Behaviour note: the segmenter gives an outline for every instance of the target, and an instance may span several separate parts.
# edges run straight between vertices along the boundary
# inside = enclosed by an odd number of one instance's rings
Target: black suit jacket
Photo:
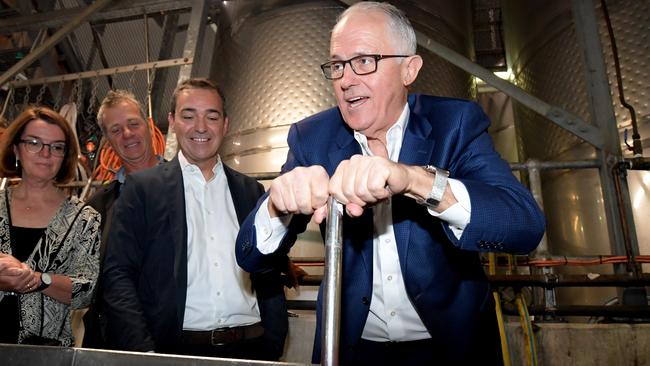
[[[103,275],[103,297],[107,320],[107,338],[112,347],[125,350],[175,353],[183,325],[187,285],[187,232],[183,178],[178,158],[171,161],[128,176],[120,196],[113,208],[111,228],[106,247]],[[288,327],[285,295],[279,271],[272,271],[264,274],[255,274],[252,279],[256,292],[265,334],[280,357]],[[240,224],[256,205],[256,201],[264,192],[263,186],[255,180],[239,173],[224,165],[225,172],[238,219]],[[284,255],[277,255],[279,268],[289,259]]]
[[[110,230],[110,224],[112,217],[112,208],[120,193],[121,184],[118,180],[114,180],[109,183],[101,186],[96,191],[88,200],[88,204],[100,213],[102,219],[100,226],[101,233],[100,258],[100,268],[102,268],[106,244]],[[105,340],[105,329],[106,325],[102,307],[102,302],[97,300],[103,291],[100,275],[97,282],[95,291],[94,300],[85,314],[83,318],[84,326],[84,336],[82,346],[88,348],[104,349],[109,347]]]

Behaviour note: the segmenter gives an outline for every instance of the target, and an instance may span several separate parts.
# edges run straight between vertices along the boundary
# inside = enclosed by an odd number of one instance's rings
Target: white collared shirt
[[[239,225],[222,163],[219,158],[213,169],[214,175],[210,180],[206,181],[199,167],[188,162],[180,151],[178,155],[183,177],[187,226],[187,272],[188,277],[183,330],[207,330],[251,324],[261,321],[256,297],[251,286],[250,275],[237,265],[235,257],[235,240],[239,229]]]
[[[393,229],[392,200],[390,199],[373,206],[374,237],[373,242],[373,290],[368,317],[361,337],[373,341],[409,341],[429,338],[431,337],[408,297],[404,283]],[[268,202],[264,202],[255,217],[255,222],[258,250],[264,254],[269,254],[275,251],[287,230],[291,215],[271,219],[267,207]],[[448,179],[451,189],[458,202],[441,213],[428,210],[431,215],[447,222],[454,235],[459,239],[470,219],[471,205],[468,192],[463,183],[454,179]],[[389,160],[398,161],[404,136],[409,119],[410,111],[406,103],[398,121],[387,131],[386,140]],[[372,152],[368,146],[366,136],[356,131],[353,138],[360,144],[363,155],[370,156]]]

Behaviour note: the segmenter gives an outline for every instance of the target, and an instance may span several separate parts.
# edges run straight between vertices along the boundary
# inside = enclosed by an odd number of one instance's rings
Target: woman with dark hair
[[[30,107],[18,116],[4,132],[0,146],[0,177],[21,177],[20,184],[0,191],[0,320],[0,343],[21,343],[71,346],[74,342],[70,320],[71,310],[88,307],[96,283],[99,265],[100,218],[97,212],[75,197],[70,198],[57,185],[72,180],[76,170],[78,150],[73,131],[61,115],[45,107]]]

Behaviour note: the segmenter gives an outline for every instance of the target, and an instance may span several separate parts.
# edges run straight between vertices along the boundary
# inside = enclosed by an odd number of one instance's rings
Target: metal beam
[[[10,80],[17,74],[43,55],[57,44],[62,39],[75,29],[91,15],[109,4],[113,0],[98,0],[89,6],[80,14],[46,40],[43,44],[38,47],[0,76],[0,87],[2,86]]]
[[[478,77],[499,90],[563,128],[567,130],[600,150],[603,146],[603,138],[599,130],[594,126],[583,121],[579,117],[568,112],[559,107],[551,105],[519,88],[513,84],[498,77],[488,70],[475,63],[466,57],[439,43],[419,31],[415,31],[419,45],[467,72]]]
[[[194,59],[194,64],[198,65],[201,61],[200,54],[204,31],[206,27],[205,22],[207,14],[207,0],[191,0],[192,6],[183,54],[183,58]],[[176,155],[177,149],[177,140],[174,132],[168,129],[164,155],[165,159],[170,160]],[[190,64],[181,67],[178,77],[178,83],[193,76],[193,71],[197,70]]]
[[[637,319],[650,317],[650,307],[646,306],[627,306],[615,305],[611,306],[601,305],[561,305],[554,307],[550,307],[531,305],[528,309],[529,315],[550,316],[592,316],[612,317],[621,318],[633,318]],[[519,313],[513,309],[504,309],[504,313],[508,315],[519,315]]]
[[[140,16],[144,13],[158,13],[185,10],[189,10],[191,5],[189,0],[146,0],[142,1],[113,1],[113,4],[105,11],[95,13],[87,20],[92,23],[117,21],[124,18]],[[9,33],[21,31],[37,30],[41,28],[58,28],[64,26],[82,13],[86,7],[71,8],[61,9],[18,17],[11,17],[4,19],[0,19],[0,33]]]
[[[608,227],[608,232],[613,254],[620,255],[626,255],[626,239],[628,247],[632,248],[633,253],[627,253],[639,255],[638,244],[627,182],[624,176],[612,174],[614,167],[623,160],[616,121],[602,48],[600,41],[593,0],[572,0],[571,4],[575,26],[576,36],[583,52],[585,65],[588,96],[592,120],[599,129],[603,142],[603,148],[596,152],[603,164],[600,170],[600,178]],[[626,222],[628,227],[624,229],[622,217],[630,218]],[[619,273],[623,273],[627,270],[621,266],[615,270]],[[621,196],[619,201],[616,188],[617,183],[620,187],[619,191]],[[618,205],[622,205],[623,217]]]
[[[513,286],[517,287],[532,286],[536,286],[548,288],[563,287],[611,287],[628,286],[626,287],[646,286],[650,286],[650,274],[646,273],[641,273],[638,277],[616,274],[601,274],[595,276],[580,274],[560,274],[538,275],[489,275],[488,280],[493,287],[508,287]]]
[[[99,76],[112,75],[120,73],[133,72],[141,70],[146,70],[154,68],[158,69],[191,64],[194,59],[178,58],[174,59],[153,62],[129,65],[108,68],[77,73],[73,73],[27,80],[13,81],[6,83],[11,87],[18,88],[27,86],[28,85],[37,85],[51,83],[55,83],[95,77]]]

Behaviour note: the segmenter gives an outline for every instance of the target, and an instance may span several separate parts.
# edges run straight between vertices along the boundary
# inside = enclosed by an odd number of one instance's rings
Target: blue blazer
[[[101,296],[107,319],[107,339],[110,347],[121,350],[138,351],[154,350],[160,353],[177,353],[183,324],[187,289],[187,228],[183,179],[180,165],[177,157],[155,167],[128,175],[120,196],[113,208],[111,228],[108,237],[102,280],[104,290]],[[287,311],[280,269],[285,267],[288,259],[285,254],[274,257],[276,271],[251,275],[252,284],[255,289],[266,339],[278,358],[282,355],[288,327]],[[257,200],[264,192],[263,186],[253,179],[223,165],[239,224],[255,207]]]
[[[488,251],[527,253],[537,246],[543,234],[545,222],[542,213],[530,193],[514,177],[509,166],[497,153],[487,132],[489,120],[477,104],[463,100],[411,94],[408,99],[410,114],[398,162],[411,165],[433,165],[450,171],[450,177],[461,181],[468,190],[471,203],[471,218],[460,239],[456,238],[446,223],[432,216],[412,199],[399,194],[393,197],[393,222],[401,268],[408,296],[438,348],[441,359],[457,364],[471,361],[476,355],[486,362],[487,354],[478,355],[483,348],[494,354],[493,359],[498,362],[498,336],[491,293],[478,253]],[[368,210],[359,218],[344,217],[343,225],[343,281],[340,326],[340,361],[345,363],[361,336],[367,317],[372,296],[373,246],[372,213]],[[361,152],[351,130],[344,122],[338,108],[332,108],[292,125],[288,137],[290,150],[282,172],[289,171],[297,166],[322,165],[331,176],[341,161]],[[236,252],[240,266],[252,273],[272,270],[272,257],[261,254],[255,246],[254,210],[241,226]],[[286,253],[300,232],[304,231],[310,218],[295,214],[277,252]],[[313,358],[318,363],[320,356],[321,287],[317,306],[318,318]]]

